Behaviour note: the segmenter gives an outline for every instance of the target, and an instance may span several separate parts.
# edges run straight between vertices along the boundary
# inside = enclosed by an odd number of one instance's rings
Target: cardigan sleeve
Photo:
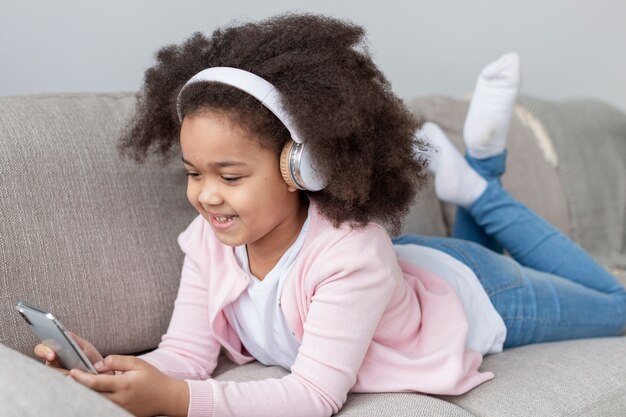
[[[209,325],[208,308],[208,293],[205,281],[200,274],[199,259],[195,259],[197,251],[191,250],[191,245],[201,240],[197,235],[201,230],[197,219],[179,236],[178,242],[185,255],[181,275],[181,282],[175,302],[173,314],[167,331],[156,350],[139,357],[150,363],[166,375],[178,379],[207,379],[216,367],[220,348],[219,344],[213,336]]]
[[[310,270],[316,282],[305,322],[302,342],[290,374],[282,378],[243,382],[205,381],[188,381],[190,392],[189,416],[268,416],[287,415],[310,416],[329,416],[339,411],[345,402],[350,388],[355,384],[357,374],[374,335],[376,329],[396,286],[401,274],[389,237],[382,229],[373,226],[367,228],[368,232],[354,230],[319,256]]]

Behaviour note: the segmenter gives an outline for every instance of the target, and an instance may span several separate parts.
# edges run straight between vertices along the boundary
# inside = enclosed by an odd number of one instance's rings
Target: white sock
[[[439,199],[446,202],[456,204],[463,207],[468,207],[483,193],[487,186],[487,181],[472,168],[438,125],[430,122],[425,122],[420,132],[437,148],[431,158],[429,169],[435,174],[435,190]]]
[[[463,133],[469,155],[475,158],[482,159],[498,154],[505,149],[509,126],[520,84],[520,73],[519,58],[516,53],[508,53],[486,66],[479,75],[466,118]]]

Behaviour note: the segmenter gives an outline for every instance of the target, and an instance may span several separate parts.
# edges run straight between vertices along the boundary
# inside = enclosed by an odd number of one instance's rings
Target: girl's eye
[[[224,181],[228,183],[234,183],[240,180],[242,178],[240,177],[228,177],[222,176],[223,181]]]
[[[190,178],[195,178],[199,176],[199,174],[194,172],[188,172],[187,171],[186,176]]]

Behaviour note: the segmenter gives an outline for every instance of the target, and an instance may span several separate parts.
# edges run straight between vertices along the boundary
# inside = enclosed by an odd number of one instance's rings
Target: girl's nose
[[[215,187],[206,186],[203,187],[198,196],[198,200],[203,207],[219,206],[223,203],[223,199],[221,195]]]

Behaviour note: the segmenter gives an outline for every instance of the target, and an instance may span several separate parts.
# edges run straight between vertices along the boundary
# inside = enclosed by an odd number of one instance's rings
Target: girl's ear
[[[288,191],[290,192],[294,192],[298,191],[298,188],[294,187],[296,186],[288,185]]]

